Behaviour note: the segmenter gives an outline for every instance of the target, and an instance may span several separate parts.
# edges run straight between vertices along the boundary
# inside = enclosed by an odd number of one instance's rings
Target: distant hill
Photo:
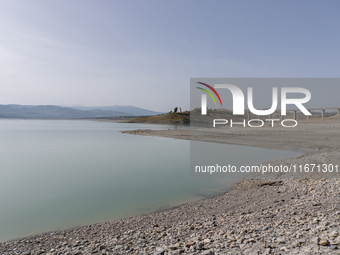
[[[36,106],[30,105],[18,105],[13,104],[9,105],[0,105],[0,118],[17,118],[40,119],[75,119],[96,118],[124,116],[129,116],[148,115],[150,114],[136,114],[136,112],[126,112],[115,110],[95,109],[91,109],[86,110],[76,109],[68,107],[64,107],[49,105],[40,105]],[[135,107],[138,109],[144,110],[143,109]],[[145,111],[152,112],[152,111],[145,110]]]
[[[81,110],[95,110],[93,109],[108,111],[114,111],[123,112],[130,116],[139,116],[156,115],[164,113],[162,112],[158,112],[145,109],[133,106],[125,106],[116,105],[112,106],[98,106],[90,107],[86,106],[82,107],[75,107],[71,106],[68,108],[71,108]]]
[[[242,121],[244,116],[233,116],[232,111],[225,109],[219,109],[214,110],[208,109],[207,115],[203,116],[202,117],[201,112],[198,108],[191,111],[187,111],[174,113],[172,112],[155,116],[149,116],[131,119],[123,120],[123,122],[133,123],[137,123],[170,124],[189,124],[192,126],[211,126],[213,119],[220,119],[225,118],[229,119],[231,118],[235,121]]]
[[[168,124],[190,124],[190,114],[189,110],[181,113],[170,113],[154,116],[150,116],[137,118],[128,120],[124,120],[123,122],[132,123],[139,123]]]

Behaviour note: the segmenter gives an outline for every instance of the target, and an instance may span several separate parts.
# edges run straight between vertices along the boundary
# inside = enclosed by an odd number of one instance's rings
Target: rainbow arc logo
[[[217,97],[218,98],[221,105],[222,107],[222,102],[220,97],[216,90],[211,86],[207,84],[201,82],[197,82],[197,83],[205,86],[211,90]],[[198,89],[205,91],[213,100],[215,104],[216,105],[217,105],[216,101],[212,93],[208,90],[200,87],[195,87]],[[206,102],[206,97],[205,100]]]

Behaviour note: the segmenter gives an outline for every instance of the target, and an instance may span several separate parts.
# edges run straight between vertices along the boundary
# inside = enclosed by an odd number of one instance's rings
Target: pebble
[[[319,243],[320,245],[325,246],[329,245],[329,244],[328,240],[321,240]]]
[[[201,253],[203,255],[214,255],[214,252],[209,250],[206,250]]]

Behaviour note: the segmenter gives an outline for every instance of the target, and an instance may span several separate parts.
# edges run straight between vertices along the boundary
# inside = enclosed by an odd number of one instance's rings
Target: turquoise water
[[[137,129],[171,129],[180,127],[161,125],[115,123],[87,121],[45,120],[0,120],[0,242],[11,239],[39,233],[134,216],[166,208],[186,202],[204,198],[231,187],[213,178],[190,178],[190,141],[124,134],[118,131]],[[243,147],[246,152],[257,148]]]

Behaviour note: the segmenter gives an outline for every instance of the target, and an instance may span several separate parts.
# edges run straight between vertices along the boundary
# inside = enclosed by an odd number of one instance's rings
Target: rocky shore
[[[340,254],[340,230],[339,226],[340,214],[340,179],[298,179],[274,180],[245,179],[238,183],[233,190],[217,197],[190,203],[181,206],[167,211],[121,220],[39,235],[2,243],[0,245],[1,254],[217,254]]]

